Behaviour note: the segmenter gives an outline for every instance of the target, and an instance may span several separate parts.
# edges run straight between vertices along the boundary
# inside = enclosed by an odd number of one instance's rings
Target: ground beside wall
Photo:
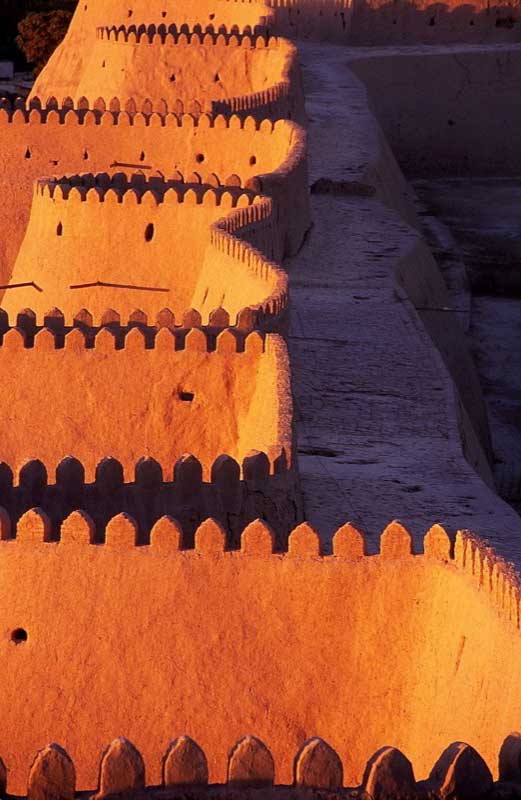
[[[314,226],[303,252],[286,263],[292,282],[292,324],[290,342],[299,442],[299,461],[307,518],[320,529],[326,542],[347,515],[374,538],[386,519],[393,515],[412,525],[414,535],[421,534],[436,518],[452,529],[469,528],[490,541],[503,555],[521,561],[521,520],[494,492],[486,457],[456,394],[441,353],[435,348],[405,290],[397,282],[396,273],[417,263],[419,273],[423,269],[425,248],[419,235],[394,208],[407,204],[407,187],[393,161],[387,163],[379,125],[369,110],[366,90],[348,67],[349,52],[343,47],[301,43],[310,129],[311,183],[325,177],[342,184],[312,196]]]

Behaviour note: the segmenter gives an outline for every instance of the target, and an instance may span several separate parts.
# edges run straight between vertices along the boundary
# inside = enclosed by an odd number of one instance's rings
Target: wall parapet
[[[293,791],[297,797],[308,797],[310,789],[321,790],[321,797],[334,797],[341,791],[341,796],[385,800],[390,797],[425,798],[472,798],[476,800],[507,796],[500,790],[496,796],[491,770],[476,749],[463,742],[454,742],[447,746],[434,765],[427,780],[416,781],[412,763],[395,747],[383,746],[370,757],[365,767],[361,786],[350,788],[344,795],[343,763],[337,752],[322,738],[313,735],[297,747],[293,760]],[[187,793],[191,797],[229,797],[230,790],[263,788],[263,796],[276,797],[276,774],[281,765],[276,764],[268,745],[254,735],[245,735],[219,754],[219,759],[226,760],[226,784],[211,785],[211,796],[208,791],[210,754],[189,736],[181,735],[166,744],[162,764],[162,786],[147,786],[145,761],[136,746],[124,737],[115,738],[101,754],[97,789],[84,794],[98,799],[122,795],[129,797],[162,797],[166,789]],[[55,800],[73,800],[76,792],[76,772],[74,763],[64,748],[53,742],[38,752],[29,770],[26,797],[30,800],[38,800],[51,797]],[[519,758],[521,750],[521,734],[513,733],[506,737],[499,753],[500,779],[510,784],[509,798],[517,795],[521,781]],[[7,782],[7,767],[0,758],[0,784],[5,794]],[[509,757],[518,759],[516,767],[509,771]]]
[[[135,25],[127,27],[101,27],[96,30],[99,42],[128,45],[172,47],[221,47],[257,50],[279,51],[284,53],[279,80],[264,89],[243,95],[226,97],[222,99],[208,98],[196,98],[200,109],[210,111],[214,114],[223,113],[261,113],[265,116],[299,118],[303,116],[302,100],[299,83],[296,79],[297,49],[289,40],[264,34],[252,34],[225,32],[179,32],[174,26],[158,25]],[[156,110],[152,103],[152,110]]]
[[[241,32],[237,26],[227,27],[223,24],[216,30],[213,25],[202,26],[197,24],[191,27],[186,24],[178,26],[174,23],[168,25],[162,24],[106,26],[99,26],[96,30],[97,39],[103,41],[132,44],[181,45],[242,47],[275,49],[279,47],[279,38],[275,36],[270,36],[264,26],[245,26]]]
[[[35,182],[35,200],[95,205],[106,204],[156,206],[163,205],[199,205],[213,208],[220,207],[236,211],[210,225],[210,245],[222,254],[243,265],[250,275],[266,283],[266,295],[261,302],[252,305],[255,321],[261,328],[276,329],[288,306],[288,275],[277,262],[284,254],[273,220],[273,200],[255,193],[255,180],[248,183],[253,189],[234,186],[232,178],[228,186],[213,186],[152,178],[148,180],[140,175],[129,177],[124,173],[117,173],[112,176],[104,174],[96,176],[91,174],[59,178],[42,178]]]
[[[221,252],[242,262],[251,274],[270,283],[272,289],[268,297],[260,304],[254,307],[260,327],[273,324],[287,310],[289,303],[289,283],[287,273],[272,259],[279,254],[276,250],[276,234],[273,221],[273,204],[271,198],[261,198],[249,207],[238,209],[212,224],[210,237],[211,245]]]
[[[96,346],[96,339],[103,329],[109,328],[114,338],[113,346],[117,349],[122,349],[129,334],[136,328],[142,333],[145,349],[152,349],[156,346],[171,345],[173,340],[164,334],[158,339],[160,332],[167,329],[174,337],[172,346],[177,350],[204,346],[209,353],[215,350],[244,352],[247,335],[255,328],[258,322],[256,310],[251,307],[246,307],[238,312],[233,319],[225,308],[219,307],[203,314],[192,308],[187,309],[178,318],[171,309],[165,308],[158,312],[153,319],[139,308],[125,318],[116,310],[109,308],[97,316],[84,308],[69,317],[57,308],[50,309],[39,317],[31,308],[21,309],[10,321],[8,313],[0,307],[0,348],[4,343],[5,336],[12,331],[16,331],[7,342],[7,346],[34,348],[36,336],[45,330],[53,336],[51,340],[47,334],[41,338],[40,346],[58,350],[65,346],[66,337],[78,330],[83,334],[84,340],[77,335],[69,340],[69,344],[88,348]],[[264,339],[259,333],[260,339],[248,338],[248,349],[264,350]],[[194,329],[201,330],[205,338],[195,334],[188,338],[188,334]],[[100,280],[93,286],[106,286]],[[39,290],[38,284],[33,284],[35,291]],[[137,336],[135,342],[140,344],[141,340]]]
[[[151,350],[201,352],[231,355],[231,354],[254,353],[263,354],[266,350],[266,341],[259,331],[248,331],[238,325],[234,328],[224,324],[229,317],[225,309],[216,309],[209,314],[209,324],[203,327],[200,314],[192,309],[185,311],[184,321],[197,323],[191,327],[175,326],[174,315],[168,320],[169,310],[165,308],[160,318],[166,321],[159,326],[147,326],[145,313],[138,310],[131,315],[127,325],[122,326],[119,315],[109,308],[99,321],[100,325],[96,327],[86,324],[90,314],[86,311],[80,312],[74,320],[72,326],[66,326],[63,314],[55,308],[44,317],[44,326],[34,325],[35,316],[29,308],[18,314],[19,325],[1,331],[0,351],[5,350],[20,352],[25,349],[44,352],[66,350],[92,350],[101,349],[105,352],[118,352],[130,348],[145,352]],[[239,323],[245,326],[254,315],[248,315],[245,310],[240,315]],[[0,329],[6,316],[0,308]]]
[[[517,630],[521,629],[521,580],[511,564],[506,563],[483,541],[465,531],[458,532],[453,542],[442,525],[434,524],[424,536],[422,553],[413,553],[411,533],[400,523],[394,520],[381,532],[379,552],[369,554],[365,535],[351,523],[344,524],[334,533],[332,553],[324,553],[320,533],[307,522],[302,522],[292,529],[283,545],[269,524],[261,519],[254,520],[245,527],[232,548],[225,528],[219,521],[210,518],[203,521],[195,531],[195,549],[215,554],[235,551],[240,540],[240,553],[264,557],[309,558],[322,562],[333,560],[348,561],[380,559],[405,563],[409,559],[435,559],[469,576],[479,590],[486,593],[489,601],[501,617],[510,622]],[[19,531],[33,526],[35,532],[29,536],[31,541],[61,541],[61,532],[50,538],[51,520],[41,508],[27,510],[19,519],[15,534],[9,512],[3,507],[0,511],[1,528],[0,539],[10,541],[19,538]],[[268,479],[270,474],[281,475],[288,469],[287,453],[279,447],[277,458],[270,460],[266,454],[253,452],[244,459],[242,467],[242,480],[257,482]],[[120,523],[127,531],[126,541],[129,548],[148,542],[147,537],[140,534],[138,522],[128,514],[120,514],[108,522],[104,533],[94,537],[89,514],[82,510],[72,512],[86,519],[84,543],[89,544],[110,540],[109,531],[113,522],[116,528]],[[181,483],[190,482],[191,490],[202,483],[201,464],[192,456],[186,456],[176,463],[173,477]],[[167,529],[174,532],[172,552],[187,549],[181,544],[182,532],[178,522],[165,517],[156,521],[150,532],[150,547],[155,547],[155,531],[161,529],[161,538],[168,538]],[[227,456],[219,456],[212,468],[212,478],[215,483],[223,482],[223,489],[233,473],[235,481],[240,480],[238,464]],[[149,472],[161,480],[161,467],[152,459],[142,459],[136,467],[137,483],[147,481]],[[20,471],[19,485],[23,487],[29,482],[27,476],[37,472],[42,483],[46,480],[45,466],[33,460]],[[122,485],[122,466],[113,459],[104,459],[97,470],[114,472]],[[73,467],[76,481],[82,473],[81,464],[73,459],[66,459],[58,468],[57,475]],[[6,465],[1,465],[0,477],[7,485],[13,474]],[[67,520],[63,520],[61,529],[67,528]]]
[[[133,545],[148,545],[155,527],[168,528],[174,517],[181,550],[193,548],[195,532],[210,515],[225,533],[226,547],[234,549],[239,546],[241,530],[260,514],[268,516],[276,548],[287,547],[287,534],[299,520],[299,510],[292,517],[287,509],[286,500],[288,496],[296,498],[294,470],[290,463],[291,456],[290,447],[272,446],[267,453],[252,449],[240,462],[226,454],[219,455],[211,464],[205,464],[194,456],[186,454],[168,467],[152,457],[143,457],[135,464],[133,477],[125,476],[122,463],[115,458],[105,457],[98,463],[91,482],[87,481],[85,468],[81,461],[71,456],[63,459],[54,469],[37,459],[28,460],[20,469],[14,469],[4,462],[0,463],[0,539],[8,540],[17,539],[26,524],[39,525],[43,519],[44,541],[58,541],[70,515],[87,521],[90,542],[95,545],[105,542],[111,519],[122,515],[130,520],[134,531]],[[262,493],[272,499],[264,504]],[[48,480],[54,471],[54,482]],[[203,470],[209,475],[204,479]]]
[[[21,99],[13,101],[5,97],[0,98],[0,125],[11,124],[39,124],[92,125],[111,126],[116,125],[196,127],[243,129],[247,128],[271,132],[276,122],[266,115],[235,113],[229,109],[229,101],[215,101],[212,112],[203,111],[204,103],[196,100],[162,100],[154,103],[149,99],[141,100],[132,98],[122,99],[114,97],[108,99],[100,96],[91,100],[84,96],[77,99],[66,97],[60,100],[53,95],[43,99],[36,97],[27,102]],[[253,106],[255,110],[261,102],[268,103],[282,96],[268,89],[259,94]],[[216,109],[221,102],[222,110]]]
[[[232,208],[249,205],[254,202],[255,195],[252,191],[230,184],[211,186],[195,182],[197,176],[193,175],[194,181],[187,183],[176,180],[166,180],[160,177],[146,177],[136,174],[129,177],[124,173],[115,173],[111,176],[105,173],[99,175],[87,174],[59,178],[41,177],[35,183],[35,195],[55,201],[98,203],[106,203],[110,201],[122,204],[133,202],[138,205],[182,204]]]

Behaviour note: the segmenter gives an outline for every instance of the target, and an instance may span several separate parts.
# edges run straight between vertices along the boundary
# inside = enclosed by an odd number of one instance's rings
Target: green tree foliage
[[[73,12],[62,9],[56,9],[48,11],[33,11],[27,14],[18,24],[18,35],[16,39],[16,43],[28,62],[33,65],[35,75],[39,73],[64,37],[69,25]]]
[[[21,51],[16,45],[16,39],[18,31],[18,25],[29,13],[36,12],[41,13],[61,10],[73,12],[77,4],[77,0],[0,0],[0,57],[14,60],[18,68],[27,68],[27,63]]]

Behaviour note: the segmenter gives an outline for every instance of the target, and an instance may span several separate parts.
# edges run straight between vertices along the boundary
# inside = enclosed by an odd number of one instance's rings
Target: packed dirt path
[[[290,337],[300,471],[307,520],[321,531],[326,549],[336,528],[348,518],[366,532],[375,551],[378,534],[393,516],[409,526],[416,540],[435,522],[442,522],[451,532],[466,527],[489,541],[504,557],[521,565],[521,518],[496,495],[488,467],[483,467],[488,486],[463,457],[451,377],[409,299],[396,280],[395,271],[421,245],[419,233],[396,210],[381,202],[398,172],[394,163],[381,167],[386,158],[378,125],[368,108],[366,91],[348,67],[349,50],[343,47],[300,43],[309,115],[310,182],[328,178],[335,186],[319,184],[312,197],[314,226],[301,253],[285,262],[291,278],[292,315]],[[396,186],[397,197],[403,186]]]

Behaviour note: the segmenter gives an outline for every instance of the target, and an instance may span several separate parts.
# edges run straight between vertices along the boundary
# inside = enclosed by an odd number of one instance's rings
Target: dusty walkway
[[[368,110],[366,94],[358,79],[347,68],[348,52],[345,48],[302,43],[310,127],[311,183],[320,178],[351,182],[342,195],[313,195],[314,227],[302,252],[286,264],[291,275],[293,313],[290,340],[299,442],[299,460],[307,519],[319,528],[327,544],[337,526],[349,518],[371,536],[374,547],[382,527],[394,516],[401,519],[417,537],[437,520],[452,530],[467,527],[490,541],[506,557],[521,563],[521,520],[476,474],[463,457],[454,408],[452,383],[440,357],[404,293],[396,284],[394,271],[418,244],[418,234],[394,211],[366,192],[381,155],[377,124]]]

